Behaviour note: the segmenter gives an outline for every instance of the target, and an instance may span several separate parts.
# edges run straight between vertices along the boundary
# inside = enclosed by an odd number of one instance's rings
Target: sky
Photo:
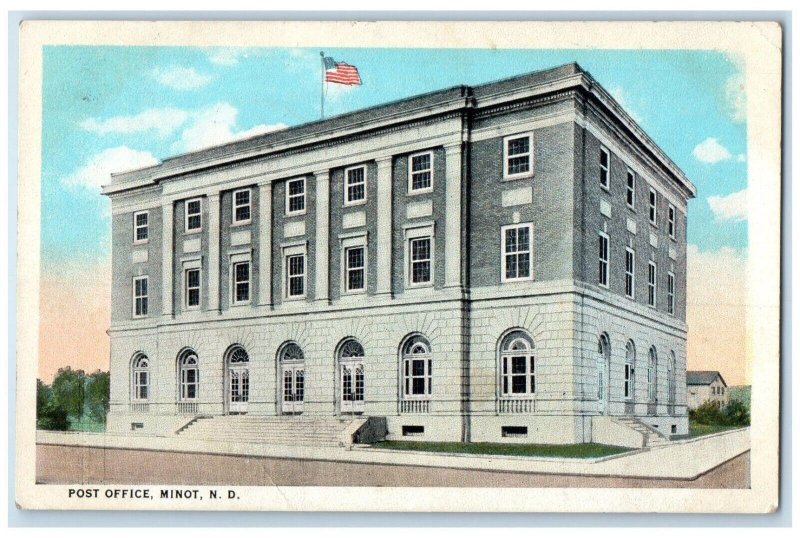
[[[110,202],[100,194],[100,185],[109,183],[109,173],[151,165],[166,157],[319,119],[322,87],[320,49],[255,48],[49,46],[44,51],[43,82],[41,255],[42,259],[42,309],[39,376],[47,380],[63,365],[91,370],[108,368],[108,329],[110,290]],[[517,50],[324,48],[325,54],[358,67],[364,85],[353,87],[326,85],[325,117],[460,84],[473,85],[576,61],[602,84],[698,187],[698,196],[689,203],[689,280],[688,284],[689,368],[721,370],[730,385],[750,382],[744,356],[744,270],[747,254],[747,147],[743,66],[736,58],[712,51]],[[728,305],[721,314],[718,304]]]

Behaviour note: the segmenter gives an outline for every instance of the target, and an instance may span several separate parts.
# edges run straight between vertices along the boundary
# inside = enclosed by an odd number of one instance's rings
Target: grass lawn
[[[690,420],[689,427],[689,437],[695,437],[702,436],[739,428],[743,427],[741,426],[711,425],[698,423]]]
[[[628,452],[629,448],[590,443],[586,444],[560,445],[516,444],[443,442],[384,441],[371,445],[375,448],[402,450],[411,450],[445,453],[526,456],[573,458],[593,458]]]

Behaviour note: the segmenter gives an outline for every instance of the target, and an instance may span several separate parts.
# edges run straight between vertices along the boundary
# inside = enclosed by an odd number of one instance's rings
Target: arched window
[[[509,333],[501,342],[500,359],[501,395],[505,397],[523,396],[535,394],[536,390],[534,347],[532,339],[523,331],[516,330]]]
[[[278,355],[280,376],[279,381],[282,391],[282,401],[281,408],[283,413],[288,414],[297,414],[302,413],[304,404],[305,372],[304,353],[301,347],[295,342],[287,342],[280,350]]]
[[[198,358],[194,351],[190,350],[186,350],[180,356],[178,361],[179,377],[179,401],[194,401],[198,398],[199,381]]]
[[[674,351],[670,351],[670,356],[668,362],[668,404],[675,404],[676,394],[676,383],[675,376],[676,360]]]
[[[420,335],[415,335],[408,338],[402,346],[402,360],[403,398],[428,397],[432,392],[432,357],[430,344],[426,338]]]
[[[229,349],[226,355],[227,363],[226,367],[227,385],[227,409],[229,413],[246,413],[249,399],[249,356],[245,349],[239,344]]]
[[[634,342],[630,339],[626,345],[626,356],[624,365],[623,386],[623,395],[626,400],[633,400],[634,396],[635,382],[635,358],[636,354]]]
[[[648,361],[647,376],[648,398],[649,402],[656,402],[657,398],[657,354],[656,349],[653,345],[649,351]]]
[[[607,366],[610,353],[610,342],[607,334],[603,333],[598,339],[597,364],[597,389],[598,387],[597,397],[598,401],[605,401],[606,397],[606,384]]]
[[[348,338],[339,345],[338,352],[340,387],[340,411],[345,412],[363,412],[365,408],[365,366],[364,362],[365,354],[363,346],[356,340],[352,338]]]
[[[292,362],[303,361],[304,359],[304,354],[302,350],[299,345],[293,342],[290,342],[283,347],[280,353],[280,358],[281,362],[294,361]]]
[[[131,364],[132,376],[132,392],[131,399],[134,401],[147,401],[149,398],[149,383],[150,379],[149,372],[149,359],[145,354],[139,353],[134,358]]]
[[[240,346],[236,346],[228,352],[228,360],[229,364],[244,364],[249,362],[249,356],[245,349]]]

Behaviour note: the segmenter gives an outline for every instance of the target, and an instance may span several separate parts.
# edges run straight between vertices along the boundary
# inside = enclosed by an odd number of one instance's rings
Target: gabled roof
[[[687,371],[687,385],[709,385],[715,381],[718,377],[722,381],[723,385],[727,387],[727,384],[719,371]]]

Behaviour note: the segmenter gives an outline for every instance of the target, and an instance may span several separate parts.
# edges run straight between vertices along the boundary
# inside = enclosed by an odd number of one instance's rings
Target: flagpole
[[[325,71],[324,52],[320,50],[321,62],[321,70],[322,68],[321,76],[321,86],[320,101],[321,119],[324,119],[324,101],[325,79]]]

